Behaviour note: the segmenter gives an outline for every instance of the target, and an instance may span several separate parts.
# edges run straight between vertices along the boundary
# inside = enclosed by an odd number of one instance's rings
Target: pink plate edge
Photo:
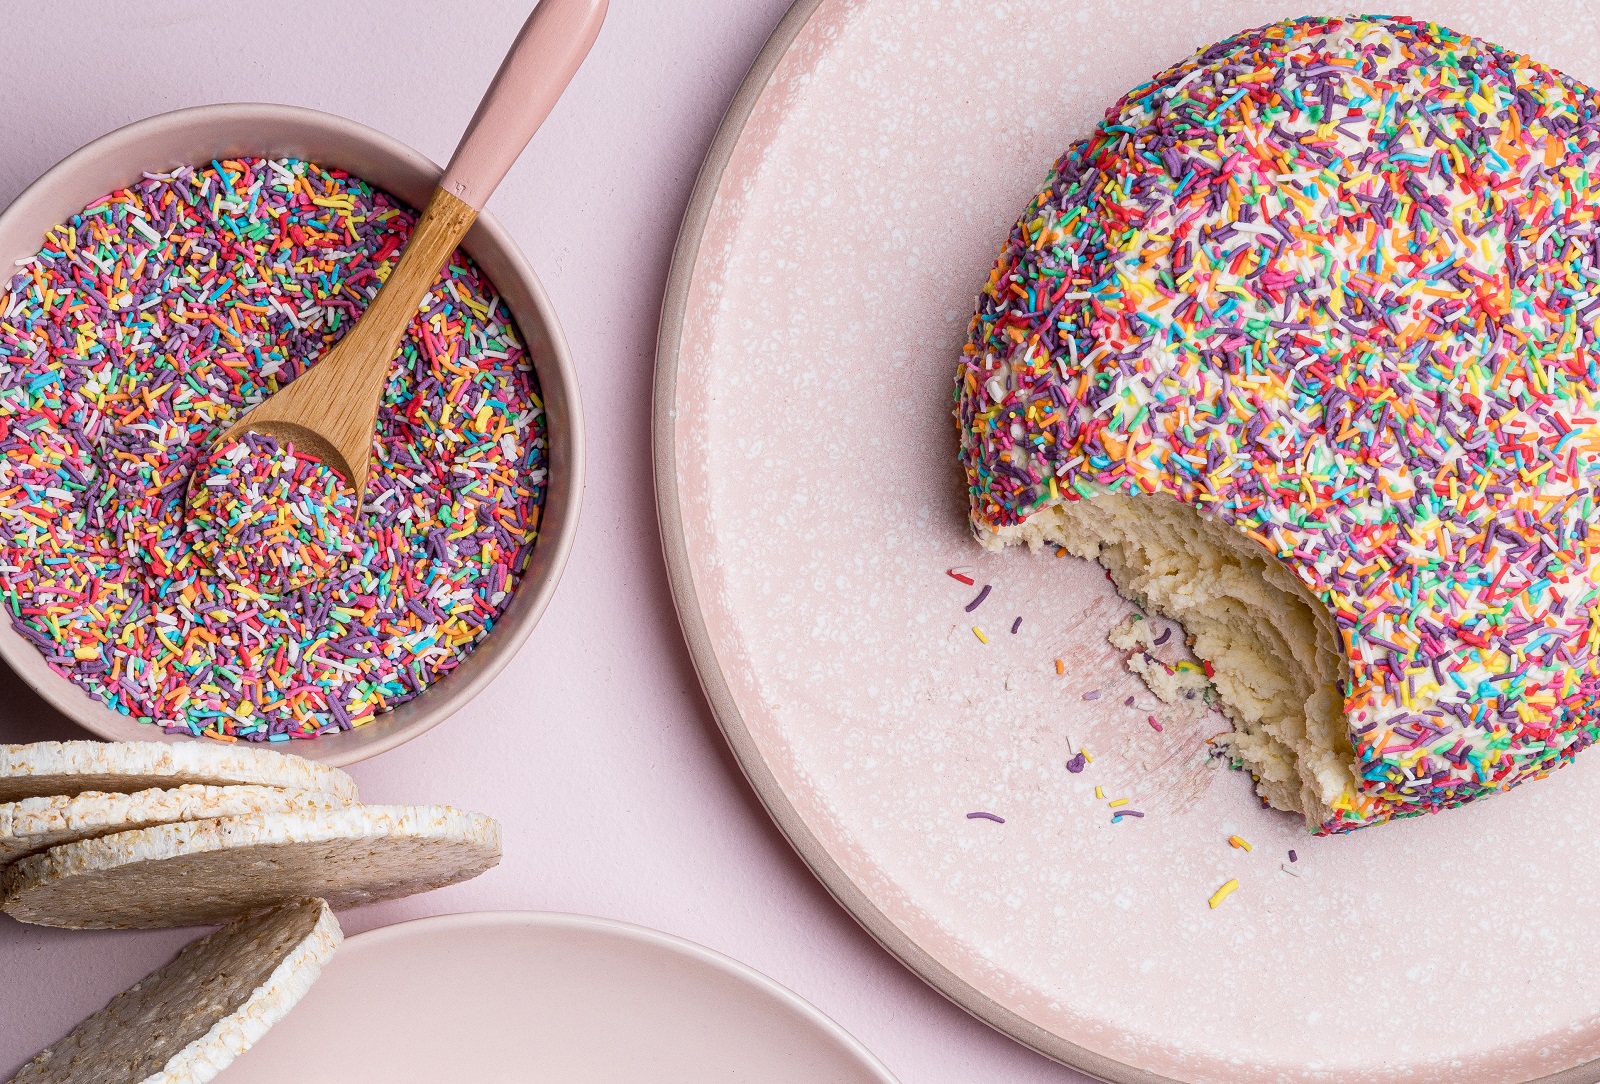
[[[814,14],[830,0],[794,0],[751,67],[727,109],[699,173],[675,244],[659,323],[652,423],[653,468],[661,539],[674,605],[697,675],[715,719],[745,775],[780,831],[835,900],[888,952],[940,994],[976,1018],[1040,1054],[1110,1084],[1186,1084],[1180,1080],[1107,1057],[1029,1021],[983,993],[941,963],[881,911],[830,854],[783,790],[745,721],[730,688],[704,618],[686,541],[679,488],[676,434],[678,374],[687,307],[704,234],[725,170],[743,138],[745,125],[783,60]],[[1527,1080],[1522,1084],[1600,1084],[1600,1060],[1593,1060],[1560,1072]]]
[[[898,1080],[866,1046],[836,1021],[799,994],[752,967],[704,945],[656,929],[614,919],[568,912],[500,910],[444,914],[414,919],[369,930],[348,938],[339,949],[340,954],[381,949],[393,942],[403,942],[412,937],[436,932],[486,928],[517,927],[590,932],[661,948],[756,989],[818,1027],[883,1084],[899,1084]]]

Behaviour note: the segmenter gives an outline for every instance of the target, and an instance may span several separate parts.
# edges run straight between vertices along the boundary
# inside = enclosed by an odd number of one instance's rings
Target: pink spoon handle
[[[507,55],[464,134],[439,186],[479,212],[549,113],[590,50],[606,14],[608,0],[539,0]]]

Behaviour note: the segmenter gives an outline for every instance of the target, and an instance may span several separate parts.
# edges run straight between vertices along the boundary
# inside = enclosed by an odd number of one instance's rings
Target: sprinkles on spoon
[[[155,176],[104,197],[52,231],[0,292],[0,593],[13,627],[40,649],[53,668],[120,713],[167,730],[229,740],[288,741],[356,727],[415,696],[452,669],[491,629],[506,605],[534,543],[546,477],[543,409],[529,359],[506,309],[476,266],[458,251],[444,268],[402,343],[380,406],[371,478],[347,569],[292,591],[219,574],[205,563],[184,523],[186,489],[217,436],[241,413],[310,365],[353,324],[392,269],[414,222],[413,212],[356,178],[297,160],[241,159]],[[232,514],[214,497],[220,525]]]
[[[273,436],[251,432],[238,441],[220,442],[192,477],[188,492],[186,529],[196,553],[221,576],[280,594],[324,579],[342,570],[364,542],[355,492],[336,471],[289,445],[281,449]]]

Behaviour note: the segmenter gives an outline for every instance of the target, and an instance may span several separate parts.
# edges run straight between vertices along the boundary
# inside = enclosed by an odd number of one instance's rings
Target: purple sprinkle
[[[1113,823],[1115,823],[1123,817],[1133,817],[1142,818],[1146,815],[1139,811],[1130,809],[1122,809],[1115,812],[1113,816]]]
[[[1159,646],[1166,643],[1171,638],[1171,630],[1170,628],[1163,631],[1160,636],[1153,641],[1153,646]]]
[[[1005,823],[1005,818],[992,813],[979,811],[980,812],[971,812],[966,815],[968,819],[985,819],[1001,824]]]
[[[1290,862],[1297,862],[1297,855],[1295,850],[1291,849],[1288,851],[1288,855]]]
[[[1067,770],[1074,774],[1081,773],[1084,769],[1087,762],[1083,753],[1079,752],[1070,759],[1066,764]]]
[[[990,584],[985,584],[977,596],[965,607],[965,611],[969,613],[973,612],[982,604],[989,594],[992,588]]]
[[[1134,696],[1130,695],[1124,701],[1124,706],[1130,707],[1134,705],[1135,701]]]
[[[1083,694],[1082,699],[1085,701],[1091,701],[1098,700],[1102,695],[1101,691],[1097,690]]]
[[[1019,630],[1023,619],[1019,616],[1013,622],[1010,630],[1011,634],[1016,634]]]

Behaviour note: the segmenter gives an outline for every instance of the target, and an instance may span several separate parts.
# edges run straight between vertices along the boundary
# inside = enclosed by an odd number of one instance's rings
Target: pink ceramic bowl
[[[310,109],[272,104],[224,104],[183,109],[138,121],[94,140],[50,169],[0,214],[0,269],[38,250],[46,231],[106,193],[133,184],[145,173],[240,156],[298,157],[350,172],[417,208],[424,206],[442,171],[438,165],[399,141],[353,121]],[[531,355],[545,402],[548,426],[548,480],[539,536],[528,567],[505,613],[490,634],[451,673],[416,698],[350,732],[290,743],[293,753],[334,765],[344,765],[382,753],[433,727],[465,705],[513,658],[547,606],[567,558],[577,526],[583,474],[582,423],[576,374],[556,315],[534,272],[504,229],[488,214],[480,214],[462,246],[489,276],[513,315]],[[41,654],[6,623],[0,623],[0,657],[58,711],[104,739],[187,741],[114,712],[50,669]]]

